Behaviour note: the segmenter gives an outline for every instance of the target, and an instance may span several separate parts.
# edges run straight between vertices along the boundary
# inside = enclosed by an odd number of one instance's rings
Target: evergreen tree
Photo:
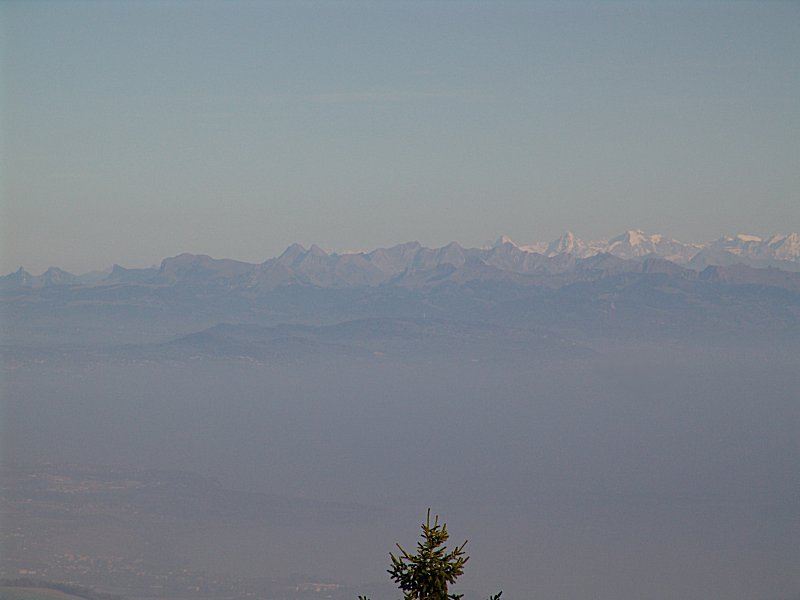
[[[437,514],[431,524],[430,509],[428,509],[426,522],[422,524],[422,534],[417,546],[417,554],[412,554],[397,544],[400,554],[390,553],[391,567],[388,571],[392,579],[404,593],[404,600],[461,600],[463,594],[450,594],[448,589],[463,572],[465,564],[469,558],[464,551],[467,541],[449,551],[445,544],[450,537],[445,523],[439,524],[439,518]],[[490,600],[499,600],[502,592],[488,598]],[[359,600],[369,600],[363,596],[359,596]]]

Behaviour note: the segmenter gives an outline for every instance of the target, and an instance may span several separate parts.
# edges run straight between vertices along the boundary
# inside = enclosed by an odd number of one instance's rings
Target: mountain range
[[[570,231],[548,244],[516,245],[521,249],[551,257],[564,253],[583,258],[605,253],[625,259],[639,258],[654,255],[696,269],[711,265],[727,265],[741,263],[756,267],[774,266],[790,270],[800,270],[800,235],[796,233],[786,234],[775,234],[767,238],[744,234],[723,237],[707,243],[685,243],[657,234],[648,234],[640,230],[629,230],[611,239],[589,242],[579,239]],[[514,243],[507,238],[500,238],[502,242]]]
[[[454,242],[439,248],[426,248],[416,241],[360,253],[329,254],[317,246],[290,245],[280,256],[256,264],[189,253],[163,259],[159,267],[133,269],[115,265],[108,272],[75,275],[54,267],[35,277],[23,269],[0,278],[0,309],[5,343],[21,358],[22,348],[69,344],[158,344],[181,338],[177,346],[148,347],[159,356],[190,356],[209,352],[258,357],[327,354],[369,355],[388,344],[402,354],[410,354],[420,341],[400,342],[386,333],[386,327],[411,331],[421,328],[431,353],[453,344],[453,334],[433,322],[460,322],[457,341],[469,338],[496,349],[515,335],[523,335],[525,348],[562,354],[569,340],[556,349],[540,332],[579,342],[600,337],[648,336],[702,340],[721,335],[763,339],[797,339],[800,332],[800,236],[794,234],[762,238],[740,235],[701,245],[683,244],[660,236],[631,231],[603,243],[586,243],[569,234],[541,248],[520,245],[505,237],[481,248],[465,248]],[[328,330],[265,333],[261,340],[245,340],[210,328],[220,324],[330,326],[346,322],[359,322],[358,330],[383,339],[377,347],[363,340],[334,339]],[[478,332],[468,323],[483,323],[507,329]]]
[[[129,269],[115,264],[109,271],[75,275],[53,266],[40,275],[34,276],[22,268],[0,278],[0,287],[5,289],[143,282],[166,284],[177,281],[212,281],[256,289],[270,289],[284,285],[296,284],[323,287],[356,287],[395,284],[416,286],[433,280],[450,277],[457,271],[460,278],[514,279],[512,274],[546,276],[580,275],[590,271],[640,271],[644,261],[652,269],[654,259],[662,259],[682,268],[700,272],[708,266],[730,266],[739,264],[755,268],[774,268],[800,273],[800,233],[776,234],[768,238],[742,234],[718,239],[705,244],[685,243],[636,230],[630,230],[607,241],[586,242],[568,232],[553,242],[520,245],[504,235],[493,244],[478,248],[465,248],[454,242],[440,248],[427,248],[415,241],[367,252],[330,254],[313,244],[308,250],[299,244],[292,244],[279,256],[258,264],[186,254],[164,259],[159,268]]]

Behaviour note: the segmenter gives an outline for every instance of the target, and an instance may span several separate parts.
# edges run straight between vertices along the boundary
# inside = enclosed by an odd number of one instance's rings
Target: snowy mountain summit
[[[765,239],[755,235],[741,234],[733,236],[724,236],[704,246],[687,264],[692,268],[701,269],[711,265],[719,265],[724,266],[740,263],[755,267],[776,267],[788,270],[800,270],[800,234],[796,233],[788,234],[775,234]]]
[[[632,229],[608,240],[586,241],[579,238],[569,231],[549,243],[517,244],[506,236],[500,237],[493,247],[497,248],[504,243],[512,244],[521,251],[538,253],[550,258],[565,254],[574,258],[587,258],[601,254],[609,254],[621,259],[632,260],[655,256],[696,269],[702,269],[710,265],[726,266],[740,263],[755,267],[776,267],[794,271],[800,270],[800,233],[777,234],[765,239],[755,235],[743,234],[723,237],[707,243],[684,243],[660,234],[649,234],[637,229]]]
[[[676,263],[682,264],[687,262],[703,247],[697,244],[685,244],[658,234],[649,235],[640,230],[630,230],[608,241],[603,251],[621,258],[637,258],[650,255],[656,255]]]
[[[568,254],[580,258],[586,258],[603,252],[603,246],[595,242],[588,243],[576,237],[571,231],[567,231],[562,236],[548,244],[546,248],[545,255],[549,257],[553,257],[562,254]]]

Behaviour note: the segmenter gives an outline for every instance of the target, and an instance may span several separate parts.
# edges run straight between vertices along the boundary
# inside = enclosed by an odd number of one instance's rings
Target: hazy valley
[[[32,572],[137,597],[351,597],[364,591],[389,597],[383,575],[394,541],[408,542],[428,505],[445,516],[455,536],[469,538],[473,559],[462,583],[470,598],[503,588],[508,597],[794,598],[797,590],[800,441],[798,357],[800,348],[800,272],[740,263],[693,267],[687,253],[681,265],[651,252],[625,257],[612,254],[539,253],[502,239],[490,249],[424,248],[414,243],[363,254],[335,255],[296,246],[260,265],[189,255],[165,259],[158,269],[115,269],[89,279],[51,270],[39,277],[11,273],[0,284],[3,320],[3,576]]]

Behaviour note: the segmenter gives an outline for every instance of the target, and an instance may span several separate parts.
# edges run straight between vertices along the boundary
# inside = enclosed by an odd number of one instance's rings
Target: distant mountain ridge
[[[726,265],[740,263],[756,267],[772,266],[795,270],[800,268],[791,264],[800,262],[800,233],[775,234],[767,238],[744,234],[725,236],[707,243],[685,243],[657,234],[648,234],[640,230],[629,230],[609,240],[587,242],[576,237],[570,231],[547,245],[542,253],[551,257],[561,253],[572,254],[582,258],[604,253],[627,259],[656,255],[679,264],[685,264],[698,270],[710,265]]]
[[[353,348],[325,336],[289,335],[255,341],[230,338],[205,329],[219,323],[305,324],[320,325],[363,319],[437,319],[501,324],[512,329],[552,328],[566,338],[604,332],[679,336],[701,336],[721,333],[754,336],[795,336],[800,329],[800,264],[796,234],[759,239],[753,236],[725,237],[699,249],[657,236],[630,231],[601,245],[588,244],[568,234],[539,253],[504,237],[484,248],[465,248],[454,242],[439,248],[426,248],[416,241],[360,253],[329,254],[317,246],[292,245],[279,256],[258,264],[187,253],[164,259],[158,268],[128,269],[115,265],[108,273],[77,276],[53,267],[38,277],[21,269],[0,279],[0,305],[9,341],[26,345],[53,340],[103,340],[114,329],[114,340],[162,339],[167,334],[198,333],[180,344],[187,351],[282,357],[338,354],[359,357],[370,350],[364,347]],[[402,327],[416,328],[407,320]]]
[[[800,233],[776,234],[766,238],[742,234],[724,237],[705,244],[683,243],[658,234],[647,234],[639,230],[630,230],[607,241],[585,242],[569,231],[553,242],[520,245],[504,235],[491,245],[481,248],[465,248],[454,242],[439,248],[428,248],[415,241],[365,252],[330,254],[314,244],[308,250],[299,244],[290,245],[280,256],[255,264],[228,259],[217,259],[204,255],[183,254],[164,259],[159,268],[128,269],[115,264],[110,271],[75,275],[53,266],[37,277],[22,269],[0,278],[0,287],[5,289],[143,282],[168,284],[176,281],[234,283],[252,288],[267,288],[295,284],[325,287],[348,287],[375,286],[391,283],[406,284],[420,280],[420,273],[447,278],[454,270],[469,269],[483,277],[497,278],[499,273],[529,275],[561,275],[578,272],[600,263],[597,257],[608,256],[606,262],[617,270],[632,271],[640,270],[642,261],[648,258],[660,258],[697,272],[711,266],[731,266],[739,264],[755,268],[771,267],[800,273]],[[634,264],[613,263],[614,258]],[[594,263],[584,262],[594,258]]]
[[[464,248],[455,242],[439,248],[425,248],[418,241],[361,253],[329,254],[316,246],[307,249],[295,243],[279,256],[258,264],[187,253],[164,259],[159,268],[131,269],[115,266],[98,280],[96,273],[90,281],[53,268],[37,278],[22,270],[0,278],[0,305],[9,360],[28,359],[20,348],[54,344],[165,341],[165,337],[197,333],[174,346],[159,348],[156,354],[168,356],[220,355],[284,358],[338,355],[358,358],[383,349],[337,341],[324,332],[270,336],[255,341],[207,329],[220,323],[329,325],[366,319],[401,319],[401,328],[416,329],[413,319],[490,323],[509,328],[498,337],[510,340],[510,330],[546,328],[569,340],[589,336],[647,335],[699,339],[722,335],[764,339],[800,339],[800,263],[789,260],[765,265],[764,256],[792,256],[791,235],[760,240],[738,236],[710,245],[683,264],[661,257],[653,248],[674,257],[681,249],[668,240],[634,233],[610,240],[607,251],[580,257],[577,252],[560,252],[550,255],[523,249],[505,237],[485,248]],[[719,253],[730,264],[702,265]],[[477,340],[498,336],[472,331],[468,335]],[[542,348],[541,339],[531,338],[525,347]],[[448,335],[437,335],[445,355]],[[566,239],[576,249],[582,246],[574,237]]]

